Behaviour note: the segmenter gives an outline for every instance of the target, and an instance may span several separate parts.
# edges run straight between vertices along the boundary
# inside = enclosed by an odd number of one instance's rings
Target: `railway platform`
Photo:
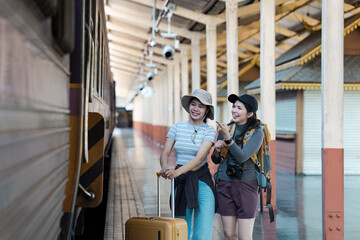
[[[156,176],[154,172],[159,171],[159,157],[162,150],[160,145],[139,131],[131,129],[116,129],[113,135],[113,141],[110,179],[104,240],[125,240],[125,223],[127,219],[137,216],[156,216],[157,212]],[[277,186],[277,208],[275,222],[270,224],[267,214],[259,215],[255,222],[253,240],[260,240],[277,239],[282,240],[311,239],[322,239],[322,211],[321,176],[296,176],[281,170],[277,170],[276,182]],[[360,234],[359,221],[360,207],[357,202],[360,197],[360,176],[346,175],[344,180],[345,220],[345,239],[359,239]],[[161,210],[164,216],[171,216],[169,207],[170,181],[161,179]],[[220,216],[216,213],[213,231],[213,240],[220,240],[225,239],[223,234]]]

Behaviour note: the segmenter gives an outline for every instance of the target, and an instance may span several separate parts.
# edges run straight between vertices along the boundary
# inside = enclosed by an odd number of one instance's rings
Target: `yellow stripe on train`
[[[104,132],[105,128],[104,119],[102,115],[98,113],[93,113],[89,112],[88,119],[88,163],[82,163],[81,166],[80,187],[76,201],[76,205],[80,207],[96,207],[101,203],[103,194],[103,182],[104,160]]]

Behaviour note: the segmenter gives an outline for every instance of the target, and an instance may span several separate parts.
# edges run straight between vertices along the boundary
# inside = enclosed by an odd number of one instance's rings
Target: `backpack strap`
[[[262,155],[262,150],[261,152],[262,147],[263,146],[261,146],[258,152],[254,154],[250,157],[253,162],[255,165],[256,169],[260,172],[259,166],[258,163],[259,163],[258,159],[259,159],[258,157],[260,150]],[[248,131],[247,131],[244,137],[243,143],[244,147],[246,144],[251,138],[255,130],[256,129],[252,129]]]
[[[256,170],[260,173],[259,182],[260,207],[260,212],[262,215],[263,211],[263,192],[262,184],[263,155],[265,150],[266,152],[266,145],[269,144],[270,138],[269,134],[265,134],[268,130],[267,126],[266,124],[261,122],[260,125],[263,131],[264,135],[263,141],[261,146],[258,152],[257,153],[252,155],[251,158],[255,166]],[[268,210],[269,214],[270,222],[271,224],[274,220],[274,212],[273,207],[271,203],[271,183],[267,180],[265,189],[266,195],[266,203],[265,205]],[[249,141],[255,130],[256,129],[252,129],[246,133],[244,139],[244,145]],[[268,178],[269,176],[270,178],[270,172],[269,174]]]
[[[272,190],[271,183],[268,181],[266,181],[266,186],[265,190],[266,194],[266,202],[265,206],[268,210],[270,221],[270,223],[274,222],[274,217],[275,219],[273,207],[271,203],[271,198]],[[263,205],[264,207],[263,200],[263,188],[261,187],[262,185],[262,173],[260,173],[260,176],[259,181],[260,179],[259,185],[260,203],[260,212],[262,215],[263,211]]]
[[[272,223],[273,222],[275,217],[274,215],[274,211],[273,207],[271,203],[271,194],[272,190],[271,183],[267,182],[266,191],[267,192],[266,199],[266,208],[267,208],[269,213],[270,223]]]
[[[274,210],[272,205],[271,202],[272,187],[270,182],[267,182],[265,191],[267,192],[266,199],[266,206],[268,209],[270,221],[271,224],[273,222],[275,217],[274,214]],[[264,146],[263,151],[269,151],[269,149],[266,149],[266,145],[269,145],[270,141],[270,134],[267,134],[267,132],[269,132],[266,124],[265,123],[261,123],[264,129],[263,128],[264,136],[264,140],[263,142]],[[269,176],[268,176],[270,179],[271,174],[269,170]],[[266,153],[269,154],[270,154],[270,152]],[[263,161],[260,162],[263,164]]]

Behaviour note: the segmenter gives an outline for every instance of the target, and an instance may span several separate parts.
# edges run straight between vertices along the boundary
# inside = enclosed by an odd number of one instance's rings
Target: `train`
[[[109,51],[103,0],[0,0],[0,240],[15,239],[75,239],[76,229],[82,227],[83,222],[79,216],[87,209],[98,206],[103,200],[104,170],[104,155],[109,151],[112,134],[115,124],[115,85],[110,69]]]

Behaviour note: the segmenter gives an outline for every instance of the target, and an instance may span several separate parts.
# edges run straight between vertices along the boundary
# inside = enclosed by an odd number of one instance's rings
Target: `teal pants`
[[[205,183],[199,180],[199,188],[198,197],[199,207],[194,209],[186,208],[186,216],[176,216],[176,217],[185,219],[187,223],[188,227],[188,240],[211,240],[212,238],[213,227],[215,208],[215,200],[214,195],[210,187]]]

